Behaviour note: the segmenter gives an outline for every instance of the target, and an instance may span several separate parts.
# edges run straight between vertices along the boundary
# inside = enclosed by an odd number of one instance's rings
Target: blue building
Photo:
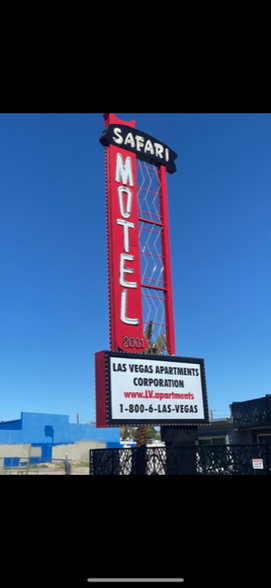
[[[95,425],[85,424],[70,424],[68,415],[63,415],[32,413],[22,412],[19,420],[0,423],[0,457],[5,458],[4,465],[6,466],[11,459],[6,457],[11,455],[19,458],[24,445],[31,444],[32,453],[37,456],[48,459],[55,457],[60,457],[64,458],[66,454],[72,459],[87,460],[89,449],[97,447],[121,447],[120,442],[120,428],[111,428],[97,429]],[[37,461],[37,457],[32,457],[30,463]]]

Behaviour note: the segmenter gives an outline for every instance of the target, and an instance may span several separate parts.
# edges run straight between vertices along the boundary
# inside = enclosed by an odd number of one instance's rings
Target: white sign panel
[[[146,359],[141,356],[117,354],[109,359],[110,387],[109,393],[110,397],[109,401],[111,406],[110,415],[112,421],[139,422],[159,423],[198,422],[208,420],[206,406],[207,402],[205,384],[205,378],[203,360],[178,361],[176,357],[165,360],[161,357],[153,359],[149,355]]]
[[[263,459],[257,459],[256,458],[252,459],[253,470],[254,469],[264,469],[263,464]]]

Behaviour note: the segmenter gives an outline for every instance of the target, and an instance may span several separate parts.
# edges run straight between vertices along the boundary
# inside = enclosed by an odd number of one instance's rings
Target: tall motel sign
[[[167,191],[167,173],[172,174],[176,172],[176,153],[162,142],[144,132],[135,129],[135,121],[127,122],[120,120],[112,112],[104,115],[105,128],[99,140],[105,150],[105,160],[109,305],[110,350],[98,351],[95,356],[96,400],[96,427],[129,426],[153,426],[190,428],[203,423],[208,423],[208,409],[204,359],[176,356],[175,343]]]

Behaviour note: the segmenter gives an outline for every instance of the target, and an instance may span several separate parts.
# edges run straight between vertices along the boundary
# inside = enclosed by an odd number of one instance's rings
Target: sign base
[[[161,441],[165,442],[167,447],[175,447],[180,446],[182,447],[195,445],[198,440],[198,426],[188,426],[184,427],[180,426],[173,427],[167,426],[161,426]]]

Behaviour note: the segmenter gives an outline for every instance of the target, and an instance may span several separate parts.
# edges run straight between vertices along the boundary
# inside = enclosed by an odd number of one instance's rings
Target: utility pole
[[[217,412],[217,410],[210,410],[211,420],[213,420],[213,412]]]

